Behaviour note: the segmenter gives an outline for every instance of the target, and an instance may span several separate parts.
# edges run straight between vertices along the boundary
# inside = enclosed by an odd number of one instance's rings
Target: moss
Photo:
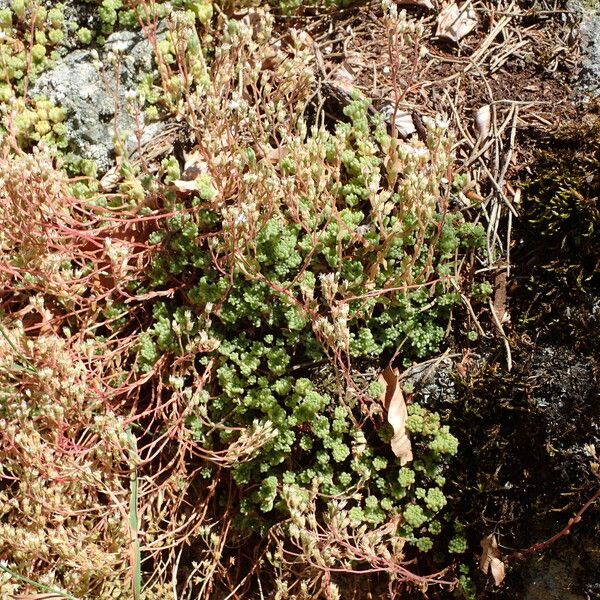
[[[597,255],[600,250],[600,122],[597,111],[598,105],[593,106],[576,122],[561,124],[561,128],[540,141],[541,148],[531,169],[534,174],[533,179],[524,182],[524,201],[529,227],[548,244],[565,255],[582,253],[587,256]]]

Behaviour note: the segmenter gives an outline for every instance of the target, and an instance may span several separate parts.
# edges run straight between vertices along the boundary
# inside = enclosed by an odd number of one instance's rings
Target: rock
[[[436,408],[445,403],[452,403],[456,401],[456,393],[455,384],[453,378],[453,370],[454,366],[451,359],[441,357],[438,360],[430,361],[408,368],[403,374],[403,383],[412,386],[417,394],[418,401],[428,407],[435,406]]]
[[[152,47],[141,32],[120,31],[109,36],[100,56],[89,50],[76,50],[63,57],[54,68],[40,75],[30,92],[31,96],[43,95],[67,111],[66,125],[70,151],[96,162],[100,174],[106,172],[114,162],[114,148],[115,116],[117,131],[126,136],[130,147],[135,147],[135,121],[128,104],[144,74],[152,73]]]
[[[588,0],[569,0],[567,4],[567,8],[577,14],[581,21],[579,28],[581,36],[581,65],[582,69],[579,78],[580,87],[583,91],[590,92],[596,95],[600,94],[600,15],[597,2]]]

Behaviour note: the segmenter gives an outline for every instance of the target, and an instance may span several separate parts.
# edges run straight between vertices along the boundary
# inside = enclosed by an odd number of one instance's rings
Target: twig
[[[506,352],[507,364],[507,370],[510,371],[512,370],[512,356],[509,342],[498,316],[496,313],[493,303],[490,298],[489,305],[494,322],[503,340]]]
[[[591,498],[581,507],[574,517],[570,518],[562,530],[557,533],[550,538],[542,542],[535,544],[527,549],[521,550],[505,559],[507,560],[516,560],[524,558],[526,555],[540,551],[552,544],[562,537],[569,535],[572,526],[580,522],[584,513],[589,509],[600,496],[600,486],[598,488]]]

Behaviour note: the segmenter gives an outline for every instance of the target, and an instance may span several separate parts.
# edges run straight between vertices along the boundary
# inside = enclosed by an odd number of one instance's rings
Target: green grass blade
[[[130,428],[127,432],[127,434],[130,445],[130,455],[133,465],[130,477],[129,523],[133,555],[133,596],[134,600],[139,600],[141,596],[142,579],[141,574],[141,557],[139,539],[138,498],[137,457],[137,441]]]
[[[54,589],[49,586],[42,584],[17,573],[0,563],[0,570],[8,574],[15,579],[22,582],[30,585],[41,591],[70,600],[79,600],[70,594]]]

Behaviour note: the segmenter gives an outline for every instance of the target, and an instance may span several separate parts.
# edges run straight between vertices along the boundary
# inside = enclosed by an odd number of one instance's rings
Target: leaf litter
[[[500,586],[504,580],[506,575],[505,566],[501,559],[501,554],[498,547],[496,536],[492,533],[481,540],[482,553],[480,558],[479,567],[484,574],[491,574],[496,585]]]
[[[380,375],[379,382],[386,388],[381,398],[387,411],[387,421],[392,427],[394,434],[390,443],[395,456],[399,458],[402,466],[413,460],[412,448],[410,440],[406,430],[406,421],[408,416],[406,404],[400,383],[400,375],[398,369],[393,369],[388,365]]]

